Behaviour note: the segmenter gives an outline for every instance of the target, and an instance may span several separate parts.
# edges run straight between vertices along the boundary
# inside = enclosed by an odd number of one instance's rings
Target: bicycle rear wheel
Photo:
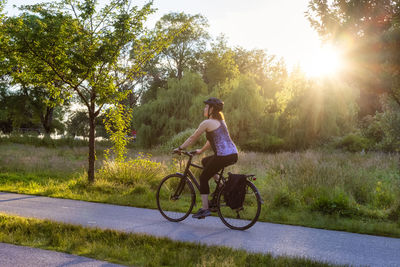
[[[255,224],[260,214],[261,210],[261,199],[257,189],[252,182],[246,181],[246,192],[244,202],[242,207],[238,209],[232,209],[226,204],[224,196],[225,186],[219,193],[217,202],[218,208],[218,214],[222,222],[227,226],[232,229],[237,230],[245,230],[249,228]]]
[[[191,212],[195,203],[195,191],[191,182],[186,178],[181,175],[176,174],[172,174],[164,178],[161,182],[158,188],[156,195],[157,205],[160,212],[167,220],[175,222],[181,221],[185,219]]]

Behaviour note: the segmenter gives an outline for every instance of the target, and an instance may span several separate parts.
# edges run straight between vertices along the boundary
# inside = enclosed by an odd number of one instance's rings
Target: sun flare
[[[342,67],[342,63],[341,56],[339,52],[335,47],[326,45],[320,48],[313,52],[313,53],[306,61],[302,62],[301,67],[305,73],[309,76],[313,77],[328,76],[336,74],[340,69]]]

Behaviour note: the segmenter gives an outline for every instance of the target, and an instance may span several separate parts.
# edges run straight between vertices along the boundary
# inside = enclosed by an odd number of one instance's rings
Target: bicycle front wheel
[[[226,203],[224,196],[225,187],[221,190],[218,196],[218,214],[222,222],[227,226],[232,229],[237,230],[245,230],[249,228],[255,224],[260,214],[261,210],[261,199],[258,191],[254,184],[246,180],[246,191],[243,206],[237,209],[231,209]]]
[[[158,188],[156,196],[157,204],[158,208],[160,212],[167,220],[175,222],[181,221],[185,219],[191,212],[195,203],[195,191],[191,182],[186,178],[181,175],[176,174],[172,174],[164,178],[161,182]]]

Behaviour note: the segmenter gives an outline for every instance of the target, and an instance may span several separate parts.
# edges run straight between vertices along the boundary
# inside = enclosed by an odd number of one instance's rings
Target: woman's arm
[[[211,146],[209,141],[207,141],[204,146],[200,149],[197,149],[196,152],[197,154],[201,154],[206,150],[210,148]]]
[[[196,141],[207,128],[208,126],[208,121],[206,120],[201,123],[200,124],[198,128],[180,147],[179,145],[179,149],[184,149],[188,147]]]

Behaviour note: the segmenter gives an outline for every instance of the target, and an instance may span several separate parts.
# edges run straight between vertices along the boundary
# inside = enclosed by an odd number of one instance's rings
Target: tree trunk
[[[93,183],[95,178],[94,172],[95,162],[95,118],[94,111],[89,110],[89,126],[90,124],[89,133],[89,155],[88,159],[89,163],[88,172],[88,179],[89,183]]]
[[[46,112],[45,114],[41,116],[41,119],[42,125],[45,131],[45,135],[48,136],[50,135],[52,123],[53,118],[53,114],[54,108],[46,106]]]
[[[180,81],[182,79],[182,75],[183,71],[181,67],[178,67],[177,73],[177,77]]]

